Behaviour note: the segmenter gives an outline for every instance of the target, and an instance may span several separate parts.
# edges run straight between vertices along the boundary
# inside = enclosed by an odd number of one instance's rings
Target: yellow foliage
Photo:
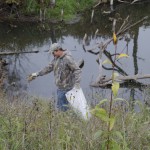
[[[115,33],[113,33],[113,42],[115,46],[117,43],[117,37]]]
[[[129,55],[122,53],[118,56],[117,55],[117,59],[124,57],[129,57]]]

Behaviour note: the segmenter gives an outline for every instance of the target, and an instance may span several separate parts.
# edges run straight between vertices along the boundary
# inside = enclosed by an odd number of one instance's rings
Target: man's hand
[[[79,89],[80,89],[80,84],[78,83],[76,83],[74,87],[74,88]]]
[[[28,81],[29,82],[35,79],[38,75],[38,73],[31,73],[33,74],[29,75],[27,79]]]

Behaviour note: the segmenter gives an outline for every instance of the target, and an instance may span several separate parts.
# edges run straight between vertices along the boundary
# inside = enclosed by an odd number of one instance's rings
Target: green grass
[[[5,150],[18,150],[22,149],[35,150],[39,149],[46,150],[50,149],[59,150],[100,150],[106,149],[105,144],[106,140],[106,134],[107,128],[106,124],[94,116],[88,121],[83,120],[71,110],[67,112],[56,112],[53,108],[53,103],[35,98],[28,98],[28,100],[17,100],[17,99],[12,102],[8,102],[5,96],[1,95],[0,102],[1,103],[0,108],[0,149]],[[141,111],[139,112],[131,111],[123,106],[118,104],[113,110],[117,117],[113,130],[112,135],[113,140],[118,144],[121,150],[122,150],[125,144],[126,144],[129,149],[140,150],[149,150],[150,146],[150,115],[150,108],[140,104]],[[105,105],[106,109],[109,106]],[[139,103],[136,104],[139,105]]]
[[[61,19],[66,20],[74,18],[78,13],[80,13],[86,9],[92,8],[92,7],[96,2],[97,4],[97,0],[56,0],[56,4],[53,8],[50,2],[50,0],[44,0],[44,3],[39,2],[41,1],[33,0],[20,0],[8,1],[4,0],[3,4],[4,3],[8,4],[14,2],[12,3],[16,3],[19,6],[17,11],[20,13],[18,14],[22,14],[30,16],[30,15],[39,16],[40,18],[40,10],[42,10],[44,12],[45,9],[46,11],[45,15],[46,19],[50,19],[61,20]],[[62,18],[61,14],[61,10],[63,9],[64,13]]]
[[[56,2],[56,6],[52,9],[48,9],[47,12],[47,17],[50,18],[61,19],[61,10],[63,9],[64,12],[63,19],[66,20],[73,18],[79,13],[80,13],[86,9],[92,7],[94,3],[94,1],[92,0],[85,0],[87,1],[83,0],[79,1],[75,0],[77,1],[73,0],[60,0]]]

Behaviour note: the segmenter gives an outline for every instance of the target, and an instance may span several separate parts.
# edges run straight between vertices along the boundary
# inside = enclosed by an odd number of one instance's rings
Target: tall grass
[[[14,150],[29,149],[56,150],[101,150],[106,149],[103,144],[105,141],[108,134],[102,131],[108,130],[106,124],[93,116],[88,122],[83,120],[71,110],[64,112],[57,112],[54,108],[52,103],[47,101],[35,98],[29,98],[26,100],[16,100],[12,102],[7,101],[7,99],[3,94],[0,97],[0,149],[5,150]],[[125,141],[129,149],[140,150],[149,150],[150,146],[150,117],[149,115],[150,111],[149,107],[144,106],[144,104],[139,104],[137,101],[136,105],[140,106],[140,112],[130,111],[128,105],[123,105],[118,103],[112,113],[115,113],[117,118],[114,127],[114,132],[112,132],[112,136],[115,141],[120,145],[120,149],[124,149],[123,145],[123,141]],[[104,107],[106,109],[110,106],[106,104]]]

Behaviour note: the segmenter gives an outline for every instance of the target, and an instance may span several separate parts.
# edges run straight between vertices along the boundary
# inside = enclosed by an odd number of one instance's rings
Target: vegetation
[[[102,62],[102,53],[105,53],[107,45],[103,44],[99,50],[100,51],[96,54],[99,54],[98,63],[99,61],[99,80],[102,78],[103,79],[102,73],[101,69],[103,64],[107,63],[110,64],[112,69],[111,82],[109,82],[111,89],[111,91],[110,98],[102,100],[91,110],[92,114],[102,121],[104,124],[105,128],[101,129],[96,132],[96,137],[102,141],[101,145],[101,149],[112,150],[122,150],[139,149],[143,149],[143,145],[144,144],[140,145],[138,141],[135,148],[133,145],[131,145],[135,142],[131,139],[128,141],[129,135],[130,137],[130,132],[134,132],[134,130],[136,127],[137,120],[133,124],[132,123],[131,118],[136,120],[133,115],[135,115],[139,117],[139,113],[147,111],[147,109],[149,113],[149,107],[145,108],[144,108],[142,103],[138,101],[133,101],[131,102],[133,106],[138,104],[139,106],[139,111],[138,113],[138,109],[134,110],[130,109],[129,102],[121,98],[117,98],[117,97],[121,82],[117,79],[119,71],[115,69],[117,61],[124,57],[129,57],[127,53],[119,53],[119,52],[117,48],[119,33],[120,34],[122,28],[125,33],[124,26],[128,27],[124,23],[116,33],[116,19],[113,19],[113,25],[112,29],[113,33],[113,36],[108,43],[109,45],[112,41],[114,45],[114,51],[110,51],[114,54],[111,54],[112,57],[107,59]],[[130,131],[129,132],[126,122],[131,123],[134,128]],[[85,42],[87,39],[87,35],[86,33],[83,39],[83,47],[86,52]],[[144,149],[149,149],[149,146],[145,146]],[[143,118],[138,118],[140,122],[141,120],[142,122]],[[146,119],[147,124],[149,124],[149,118],[148,120]],[[98,32],[98,29],[95,33],[95,37]],[[102,85],[102,80],[98,82]],[[149,138],[149,132],[147,136],[148,140]],[[128,116],[132,117],[130,118],[126,117]],[[117,127],[117,129],[115,125],[119,125]],[[146,137],[145,133],[143,137]],[[148,133],[149,131],[150,131],[148,128]],[[126,74],[123,75],[127,76]]]
[[[128,101],[117,97],[118,92],[119,88],[119,83],[114,80],[117,75],[114,71],[114,65],[112,64],[113,71],[112,74],[112,83],[110,99],[99,100],[99,104],[92,108],[91,113],[93,114],[92,118],[88,121],[83,120],[76,114],[71,110],[64,112],[58,112],[54,110],[54,106],[52,102],[45,101],[37,98],[27,97],[24,99],[26,100],[14,98],[12,102],[8,101],[7,97],[1,93],[0,98],[0,149],[8,150],[33,149],[41,149],[48,150],[46,149],[63,150],[106,150],[104,149],[111,150],[149,150],[150,144],[150,118],[149,114],[150,112],[150,108],[143,103],[139,101],[135,101],[134,104],[135,109],[131,109]],[[47,11],[47,17],[59,16],[60,10],[63,9],[68,13],[65,14],[72,14],[76,12],[74,9],[69,9],[70,4],[65,1],[59,1],[57,4],[62,7],[51,8],[51,10]],[[28,13],[28,12],[38,14],[41,8],[41,5],[38,5],[37,1],[32,0],[27,2],[24,11]],[[117,58],[117,36],[114,30],[113,37],[113,41],[115,48],[114,62],[119,59],[123,57],[127,57],[127,54],[120,54]],[[73,8],[79,8],[76,2],[72,2]],[[20,6],[21,1],[16,1],[12,1],[13,2]],[[59,10],[52,12],[55,8]],[[48,4],[44,4],[45,9]],[[8,0],[5,2],[9,4]]]
[[[101,111],[96,115],[100,115],[103,120],[99,120],[99,118],[92,116],[92,118],[87,122],[83,120],[71,110],[67,112],[56,112],[53,106],[50,102],[31,97],[24,100],[20,100],[14,99],[14,102],[9,102],[5,96],[1,94],[0,99],[0,149],[7,150],[34,149],[41,149],[45,150],[49,149],[60,150],[73,150],[77,149],[88,150],[105,150],[106,148],[108,134],[106,125],[107,119],[105,115],[105,111],[102,115]],[[137,102],[134,104],[140,106],[140,111],[130,110],[127,102],[123,104],[118,101],[117,105],[113,106],[112,114],[115,114],[115,121],[112,130],[109,134],[113,147],[110,147],[111,150],[116,149],[125,150],[129,149],[140,150],[149,150],[150,144],[149,142],[150,138],[150,118],[149,114],[150,112],[150,108],[139,102]],[[109,110],[109,102],[104,100],[100,102],[99,107],[103,107],[101,109]]]
[[[0,3],[0,16],[1,18],[5,17],[10,19],[19,18],[19,19],[28,18],[28,21],[30,16],[32,22],[33,21],[38,20],[43,21],[47,21],[45,20],[51,21],[52,18],[53,20],[52,21],[66,20],[71,19],[80,14],[85,10],[91,8],[95,8],[101,4],[104,3],[110,3],[110,0],[100,0],[102,1],[96,0],[1,0]],[[123,3],[132,4],[138,2],[142,2],[139,0],[129,0],[123,1],[113,0],[114,3],[118,2]],[[144,0],[141,1],[144,2]]]
[[[49,19],[69,19],[76,15],[80,12],[92,6],[96,0],[61,0],[54,2],[47,0],[41,1],[43,0],[2,0],[4,1],[0,2],[0,6],[3,7],[3,10],[7,10],[9,13],[10,16],[15,15],[18,17],[20,17],[20,15],[39,16],[41,20],[42,19],[44,20]]]

